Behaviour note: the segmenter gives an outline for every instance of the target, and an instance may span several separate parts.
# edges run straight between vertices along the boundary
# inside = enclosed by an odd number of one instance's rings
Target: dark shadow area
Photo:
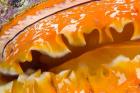
[[[134,32],[134,26],[132,22],[127,24],[124,26],[122,33],[121,31],[121,33],[117,32],[114,28],[110,28],[110,31],[112,35],[114,41],[117,42],[121,42],[131,40],[131,38]]]
[[[72,52],[64,56],[59,58],[55,58],[51,57],[48,55],[44,55],[39,52],[34,50],[33,52],[32,50],[32,58],[33,58],[32,62],[20,62],[20,65],[24,72],[25,72],[29,69],[31,69],[36,70],[41,69],[41,71],[48,71],[50,69],[62,64],[67,61],[71,59],[75,58],[86,52],[91,50],[97,47],[98,46],[99,38],[99,32],[96,30],[93,31],[89,34],[85,34],[84,37],[85,35],[86,46],[78,47],[70,45],[66,38],[64,38],[66,37],[62,35],[62,38],[64,42],[71,51]]]

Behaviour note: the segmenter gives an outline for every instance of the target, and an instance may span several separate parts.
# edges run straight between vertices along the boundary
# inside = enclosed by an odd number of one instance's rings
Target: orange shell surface
[[[98,52],[94,51],[92,57],[100,54],[97,58],[99,59],[102,52],[105,60],[108,54],[110,58],[116,53],[115,57],[118,56],[117,51],[124,51],[129,45],[129,49],[134,48],[130,51],[130,55],[134,50],[138,53],[140,52],[138,46],[140,45],[139,41],[140,36],[140,0],[102,0],[98,1],[90,0],[47,0],[29,9],[24,11],[9,22],[3,25],[0,32],[0,68],[0,72],[12,74],[21,74],[18,79],[9,84],[10,88],[5,86],[1,88],[5,90],[2,93],[95,93],[140,93],[140,63],[139,56],[130,57],[134,59],[126,60],[122,62],[122,60],[116,61],[119,63],[114,66],[102,65],[92,73],[93,67],[89,63],[87,68],[85,65],[80,67],[75,67],[71,61],[65,64],[58,67],[56,71],[53,68],[52,71],[56,72],[61,72],[56,74],[50,72],[46,72],[43,74],[39,71],[29,77],[25,76],[18,62],[32,62],[32,56],[31,51],[35,50],[45,55],[47,55],[53,58],[60,58],[72,52],[73,52],[64,41],[63,36],[71,46],[78,47],[88,46],[84,36],[89,34],[94,33],[94,35],[91,40],[93,52],[94,50],[95,48],[118,43],[128,42],[130,44],[122,45],[124,48],[119,48],[119,46],[109,46],[114,52],[104,53],[107,47],[98,50]],[[125,26],[131,24],[134,29],[133,33],[130,29],[125,29]],[[77,59],[80,62],[84,61],[81,56],[79,58],[71,60],[76,63]],[[63,71],[65,67],[71,70],[73,71]],[[107,76],[104,76],[104,69],[108,72]],[[88,63],[88,55],[85,59],[85,63]],[[71,79],[75,73],[76,77]],[[138,40],[138,42],[131,44],[133,42]],[[89,75],[90,71],[93,75]],[[48,90],[46,92],[46,87]],[[119,77],[119,81],[117,81]],[[91,64],[94,65],[94,63]]]
[[[98,31],[99,36],[98,34],[99,40],[95,40],[101,44],[112,43],[116,41],[127,41],[134,40],[138,38],[139,38],[140,30],[140,12],[139,14],[140,6],[139,8],[140,1],[138,0],[125,0],[121,1],[117,0],[103,0],[99,1],[87,0],[78,0],[68,1],[59,0],[55,2],[49,0],[44,3],[42,3],[18,15],[12,20],[8,23],[3,26],[0,33],[0,43],[1,48],[0,52],[1,60],[2,62],[16,66],[17,62],[32,61],[31,50],[37,50],[50,56],[55,57],[60,57],[67,54],[67,53],[71,52],[64,43],[61,37],[63,35],[65,36],[69,43],[73,46],[85,46],[86,44],[84,37],[84,34],[88,34],[95,30],[96,28]],[[45,13],[45,8],[47,12],[48,11],[56,7],[60,7],[60,10],[63,5],[71,3],[78,2],[82,3],[80,2],[84,2],[86,3],[76,6],[72,6],[72,8],[69,8],[62,11],[56,12],[54,14],[40,19],[27,26],[26,25],[27,24],[31,21],[33,21]],[[135,30],[132,35],[133,36],[127,36],[127,38],[124,38],[123,31],[122,33],[124,25],[128,24],[129,23],[133,23],[135,28]],[[115,32],[116,36],[113,36],[113,32],[110,32],[110,27],[114,28],[118,32]],[[26,27],[24,27],[25,24]],[[132,32],[127,32],[130,33]],[[94,36],[93,39],[94,41]]]

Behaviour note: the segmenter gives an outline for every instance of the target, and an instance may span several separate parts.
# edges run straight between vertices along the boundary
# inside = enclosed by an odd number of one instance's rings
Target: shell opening
[[[32,60],[31,62],[25,61],[27,62],[19,62],[21,67],[24,72],[28,72],[28,70],[33,69],[31,70],[35,70],[35,71],[40,69],[43,73],[45,71],[49,71],[49,70],[54,68],[72,59],[76,58],[85,53],[89,51],[95,50],[96,48],[103,47],[107,45],[114,44],[116,44],[124,42],[132,42],[130,41],[133,35],[135,28],[134,30],[134,26],[132,22],[129,23],[124,26],[122,33],[121,31],[121,33],[117,32],[114,28],[110,27],[110,29],[109,29],[111,33],[112,39],[113,37],[113,42],[103,42],[102,40],[100,44],[100,41],[101,37],[102,37],[99,30],[94,29],[91,33],[85,34],[84,33],[84,37],[86,44],[85,46],[74,46],[69,43],[67,39],[64,35],[62,35],[62,39],[63,41],[71,52],[61,57],[57,57],[55,58],[48,55],[43,54],[38,51],[34,50],[31,52],[32,56]],[[128,38],[123,38],[126,37]]]
[[[64,42],[70,50],[71,52],[61,57],[57,57],[55,58],[48,55],[43,54],[38,51],[34,50],[32,52],[32,60],[31,62],[25,61],[27,62],[19,62],[21,67],[24,72],[27,72],[29,68],[30,69],[37,70],[39,69],[43,71],[47,71],[51,69],[68,61],[69,60],[70,60],[79,56],[86,52],[98,47],[99,43],[99,35],[98,30],[95,30],[93,31],[89,34],[85,34],[84,37],[85,35],[86,46],[80,46],[82,47],[78,46],[80,47],[76,46],[73,46],[70,44],[69,43],[65,37],[66,36],[62,35],[62,38]],[[94,36],[94,40],[93,38]]]
[[[62,35],[62,39],[63,41],[71,52],[70,53],[65,55],[61,57],[55,58],[48,55],[46,55],[39,52],[41,51],[32,50],[31,53],[32,57],[32,61],[30,63],[29,61],[23,62],[18,62],[24,73],[27,73],[25,74],[30,75],[38,70],[41,70],[43,72],[48,72],[53,71],[51,72],[55,73],[55,70],[50,70],[58,67],[64,64],[70,60],[78,57],[86,53],[86,52],[98,49],[99,47],[101,48],[107,45],[107,46],[109,45],[116,44],[116,45],[120,43],[128,42],[133,42],[131,39],[135,30],[134,27],[133,23],[129,23],[125,25],[123,31],[120,33],[118,32],[114,29],[110,27],[111,36],[113,40],[112,42],[108,41],[110,42],[102,41],[101,39],[107,40],[105,34],[102,35],[99,30],[96,30],[96,29],[91,32],[87,34],[84,34],[84,37],[86,44],[85,46],[75,46],[71,45],[67,39],[64,35]],[[14,80],[18,78],[18,75],[1,74],[1,77],[4,78],[6,83]],[[123,38],[123,37],[127,37],[128,38]],[[127,53],[129,52],[128,50]],[[59,72],[61,72],[60,70]]]

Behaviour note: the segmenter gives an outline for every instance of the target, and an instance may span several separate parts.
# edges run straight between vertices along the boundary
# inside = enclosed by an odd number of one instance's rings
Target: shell
[[[75,65],[70,65],[64,64],[55,69],[52,69],[52,71],[58,70],[56,74],[49,72],[45,72],[43,74],[39,71],[30,76],[26,76],[21,67],[20,68],[20,63],[29,62],[33,61],[32,52],[33,50],[37,51],[54,59],[61,58],[71,53],[76,53],[72,50],[73,46],[75,50],[78,48],[86,50],[92,50],[96,52],[96,48],[102,47],[108,45],[127,42],[134,46],[138,46],[140,42],[130,43],[140,39],[140,0],[103,0],[99,1],[89,0],[55,0],[55,2],[52,0],[48,0],[29,8],[16,15],[14,18],[7,23],[3,24],[0,33],[0,71],[1,73],[14,75],[18,74],[19,78],[7,85],[0,88],[0,92],[5,93],[20,93],[26,93],[35,91],[37,93],[45,93],[46,87],[50,93],[68,93],[68,91],[75,93],[93,93],[95,90],[95,93],[105,93],[101,90],[105,90],[105,92],[110,93],[110,88],[114,93],[117,88],[119,92],[116,93],[134,92],[139,93],[139,87],[140,69],[139,60],[137,56],[131,60],[128,53],[128,58],[123,56],[115,59],[114,63],[99,67],[99,69],[95,70],[96,75],[91,75],[93,67],[89,71],[90,65],[88,66],[83,65],[75,68]],[[108,46],[112,49],[116,51],[115,53],[108,54],[112,57],[117,52],[117,50],[123,53],[121,49],[117,48],[115,49],[116,46]],[[77,60],[83,61],[80,55],[76,60],[74,58],[72,61],[77,64]],[[110,76],[104,77],[104,69],[106,69]],[[103,50],[93,55],[95,56],[99,53],[104,53],[104,47]],[[136,47],[137,48],[129,52],[133,55],[133,51],[140,48]],[[71,70],[66,71],[62,68],[69,67],[67,68]],[[88,57],[84,61],[88,64]],[[116,80],[118,80],[118,85],[116,85]],[[106,87],[109,81],[111,83]],[[100,55],[96,58],[100,59]],[[127,70],[127,66],[131,71]],[[131,83],[135,85],[131,87]],[[78,83],[80,87],[76,87]],[[92,35],[89,38],[88,35]],[[71,61],[67,63],[71,64]],[[129,76],[125,76],[126,73]],[[137,55],[138,52],[134,53]],[[123,60],[120,61],[121,57]],[[70,78],[75,76],[75,78]],[[100,79],[97,78],[100,77]]]
[[[122,0],[124,1],[116,0],[104,0],[100,1],[86,0],[71,0],[73,1],[67,0],[68,1],[60,0],[56,0],[56,2],[51,2],[53,1],[49,0],[47,2],[41,3],[18,15],[12,20],[8,23],[3,26],[0,33],[0,56],[2,64],[1,69],[5,67],[4,65],[6,64],[6,69],[10,67],[14,67],[18,68],[16,72],[21,72],[18,62],[23,62],[32,60],[31,50],[36,50],[44,54],[46,54],[54,58],[61,57],[71,52],[71,51],[67,46],[62,39],[62,34],[66,38],[69,44],[73,46],[86,46],[86,42],[85,39],[84,34],[89,34],[94,31],[98,29],[95,40],[100,45],[121,41],[128,41],[138,39],[139,37],[140,25],[139,27],[140,21],[139,4],[139,0]],[[128,35],[127,38],[124,38],[125,34],[124,35],[123,29],[125,25],[130,24],[128,23],[133,23],[134,28],[135,32],[127,31]],[[116,30],[114,31],[110,31],[110,27]],[[94,41],[94,35],[93,38]]]

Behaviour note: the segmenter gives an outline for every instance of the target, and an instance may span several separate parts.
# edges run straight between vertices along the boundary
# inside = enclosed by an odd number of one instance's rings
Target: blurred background
[[[1,25],[10,20],[13,18],[14,18],[15,15],[25,9],[32,6],[37,4],[45,0],[0,0],[0,27],[1,29]]]

